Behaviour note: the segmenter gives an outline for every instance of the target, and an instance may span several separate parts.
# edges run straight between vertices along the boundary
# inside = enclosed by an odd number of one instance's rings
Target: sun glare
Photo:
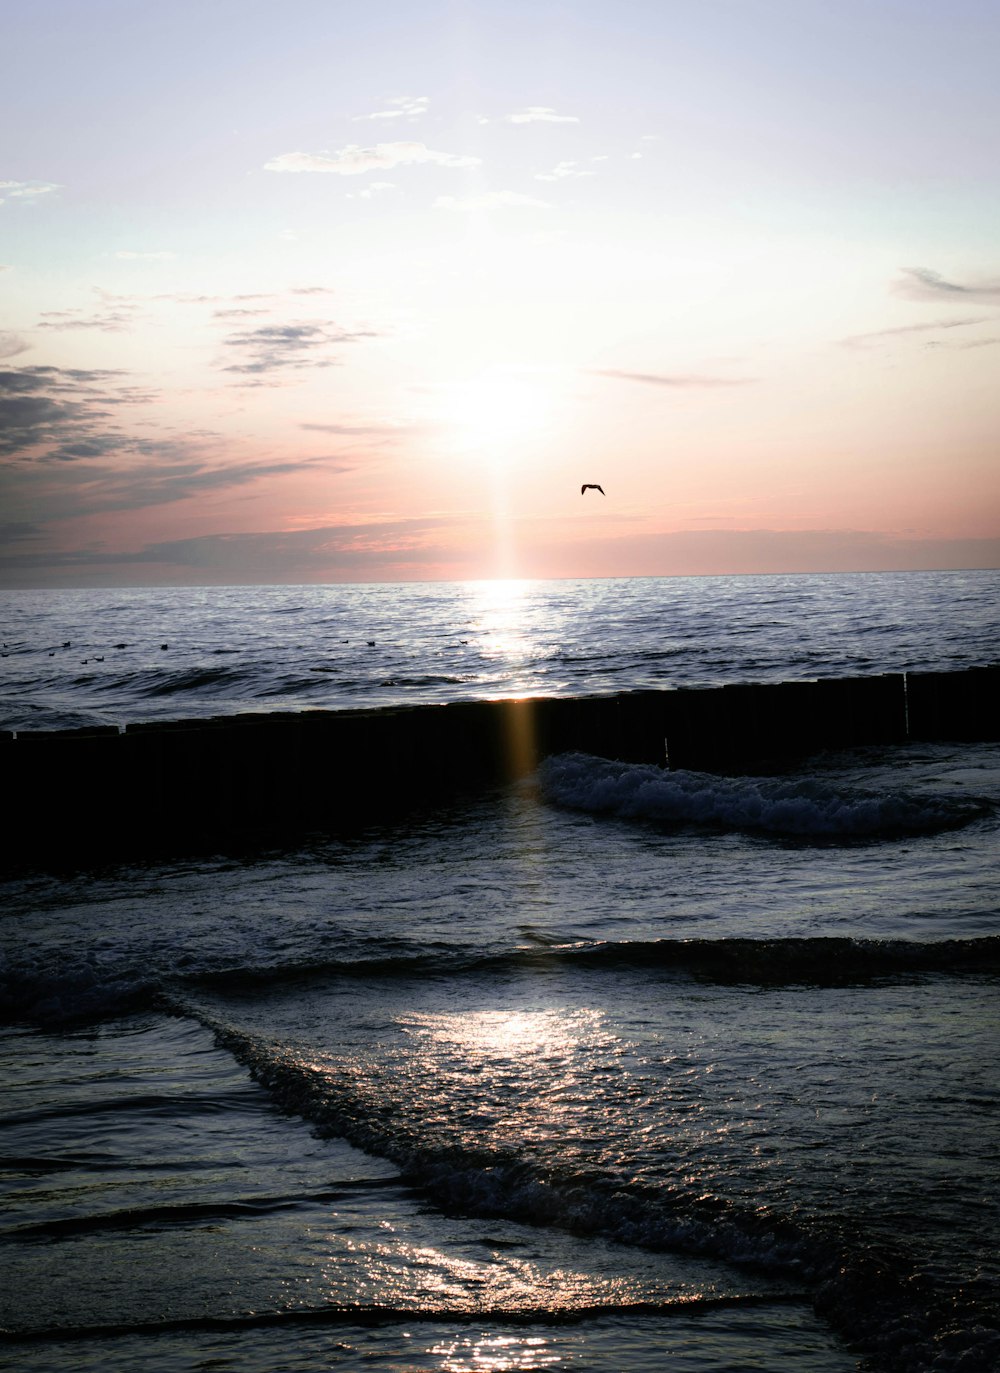
[[[492,459],[501,456],[508,460],[516,459],[522,452],[532,449],[547,429],[552,409],[550,388],[543,377],[537,374],[504,369],[492,369],[448,385],[442,392],[436,418],[451,432],[455,446],[461,450],[478,452]]]

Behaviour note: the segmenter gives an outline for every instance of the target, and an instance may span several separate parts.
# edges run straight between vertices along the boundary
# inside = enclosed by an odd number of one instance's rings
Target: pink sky
[[[987,567],[1000,565],[1000,256],[993,128],[1000,108],[993,67],[1000,17],[970,0],[941,17],[879,0],[712,6],[495,3],[385,7],[348,16],[314,0],[250,9],[235,0],[154,8],[41,0],[14,6],[7,37],[16,59],[0,125],[0,567],[4,586],[318,581]]]

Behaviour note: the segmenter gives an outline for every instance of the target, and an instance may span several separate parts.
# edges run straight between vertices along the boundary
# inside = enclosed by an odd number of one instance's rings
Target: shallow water
[[[715,777],[570,755],[549,760],[534,778],[359,832],[247,856],[22,875],[5,883],[0,918],[0,1069],[5,1085],[0,1147],[5,1281],[0,1290],[3,1353],[18,1369],[363,1369],[777,1369],[991,1370],[999,1365],[996,1160],[1000,1152],[997,985],[1000,978],[1000,744],[966,743],[876,748],[815,757],[777,777]]]

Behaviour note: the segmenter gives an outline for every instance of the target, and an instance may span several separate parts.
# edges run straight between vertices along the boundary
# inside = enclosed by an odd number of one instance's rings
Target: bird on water
[[[598,484],[583,484],[581,487],[581,496],[589,489],[598,491],[600,494],[605,495],[602,487]]]

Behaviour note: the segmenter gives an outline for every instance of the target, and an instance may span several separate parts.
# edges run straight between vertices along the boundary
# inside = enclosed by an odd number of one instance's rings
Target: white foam
[[[728,777],[684,770],[668,771],[651,765],[622,763],[582,754],[566,754],[547,759],[538,773],[544,797],[556,804],[585,811],[671,824],[690,824],[811,837],[865,837],[934,831],[965,822],[974,812],[954,800],[889,792],[875,793],[840,787],[812,778]]]

